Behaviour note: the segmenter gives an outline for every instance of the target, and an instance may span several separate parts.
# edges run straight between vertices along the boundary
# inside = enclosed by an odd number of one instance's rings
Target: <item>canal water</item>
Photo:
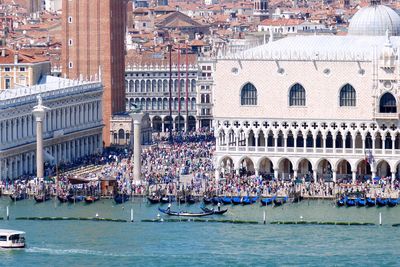
[[[6,207],[9,206],[10,220],[0,220],[0,227],[21,230],[27,233],[27,248],[23,250],[0,250],[0,266],[192,266],[375,266],[399,266],[400,258],[400,227],[392,227],[391,224],[400,223],[400,207],[390,208],[336,208],[332,201],[305,201],[295,204],[286,204],[281,207],[260,207],[258,203],[250,206],[228,206],[229,210],[222,218],[227,219],[260,221],[260,224],[237,224],[202,222],[165,222],[161,223],[141,222],[142,219],[156,219],[158,205],[151,205],[142,199],[136,199],[122,205],[115,205],[112,200],[102,200],[90,205],[84,203],[70,204],[61,204],[55,200],[39,204],[31,200],[12,202],[3,196],[0,200],[0,217],[6,218]],[[34,221],[14,220],[18,217],[48,216],[63,217],[94,217],[97,213],[99,217],[130,220],[131,209],[133,209],[134,223],[82,221]],[[379,223],[379,213],[382,214],[383,226],[299,225],[276,225],[267,223],[274,221],[315,221],[330,222],[334,221]],[[199,205],[187,206],[182,204],[181,209],[192,211],[200,211]],[[264,210],[266,211],[267,225],[262,224]],[[172,210],[179,209],[173,205]]]

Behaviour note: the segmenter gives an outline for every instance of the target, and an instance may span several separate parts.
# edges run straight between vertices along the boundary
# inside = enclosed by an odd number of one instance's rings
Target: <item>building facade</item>
[[[170,117],[169,107],[170,99],[169,91],[170,85],[170,72],[168,54],[164,55],[160,55],[154,58],[154,54],[152,52],[153,58],[146,58],[142,55],[140,60],[133,60],[132,63],[128,62],[125,72],[126,108],[128,109],[132,104],[136,104],[141,107],[144,112],[149,114],[152,127],[154,132],[162,132],[167,131],[171,126],[173,130],[185,130],[187,126],[191,130],[196,129],[197,116],[196,105],[197,90],[196,83],[197,85],[199,71],[195,54],[188,55],[188,65],[185,64],[185,55],[180,55],[181,64],[177,65],[177,54],[175,53],[171,56],[173,64],[171,68],[171,97],[171,103],[172,117]]]
[[[0,175],[1,179],[18,177],[22,175],[34,175],[36,168],[36,124],[32,112],[33,108],[37,103],[37,96],[42,96],[43,104],[48,107],[43,125],[44,147],[48,165],[54,165],[63,162],[71,162],[81,157],[102,151],[103,144],[102,137],[102,96],[103,88],[101,82],[84,82],[76,80],[70,80],[52,77],[47,77],[47,83],[18,89],[0,91]]]
[[[199,75],[197,81],[197,111],[196,109],[197,116],[198,128],[212,128],[213,112],[213,90],[214,84],[213,75],[215,71],[216,60],[212,57],[199,57],[198,60],[199,71]]]
[[[31,54],[26,53],[23,51],[18,51],[6,48],[0,48],[0,90],[15,88],[20,87],[31,86],[37,84],[43,76],[50,74],[50,63],[47,59],[41,58]]]
[[[269,175],[281,178],[298,177],[308,175],[318,179],[324,178],[328,180],[347,179],[355,180],[363,177],[388,176],[399,179],[400,151],[400,122],[399,118],[400,74],[400,17],[391,9],[373,1],[371,5],[360,10],[363,15],[355,15],[350,25],[348,36],[303,36],[289,37],[232,55],[219,58],[216,65],[214,98],[215,134],[217,138],[215,162],[218,176],[221,172],[242,172]],[[379,16],[383,10],[388,17]]]
[[[104,87],[103,102],[103,120],[105,125],[103,135],[106,146],[110,144],[109,138],[110,128],[110,121],[112,114],[124,111],[125,103],[124,78],[125,45],[126,1],[114,0],[69,0],[63,1],[62,12],[62,26],[63,30],[62,57],[62,71],[69,79],[78,79],[93,80],[94,76],[99,72],[99,68],[101,69],[102,81]]]

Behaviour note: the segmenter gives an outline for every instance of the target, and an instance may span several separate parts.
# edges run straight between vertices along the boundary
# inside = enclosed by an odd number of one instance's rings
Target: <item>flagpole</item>
[[[178,41],[178,125],[177,130],[178,134],[180,132],[180,128],[181,106],[181,91],[180,74],[180,44]]]

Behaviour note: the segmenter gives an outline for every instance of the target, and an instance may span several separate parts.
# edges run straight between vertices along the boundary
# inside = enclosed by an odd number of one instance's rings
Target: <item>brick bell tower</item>
[[[74,79],[95,77],[101,69],[101,80],[104,87],[102,106],[102,113],[104,126],[103,131],[103,141],[106,147],[110,145],[110,121],[112,114],[119,112],[125,111],[125,43],[126,15],[127,1],[123,0],[63,0],[62,11],[62,30],[63,34],[62,49],[62,72],[67,78]]]

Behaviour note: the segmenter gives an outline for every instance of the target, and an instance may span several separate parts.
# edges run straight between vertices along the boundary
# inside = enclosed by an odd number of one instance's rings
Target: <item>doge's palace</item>
[[[215,162],[217,175],[226,172],[242,172],[286,178],[309,176],[325,180],[350,179],[355,180],[362,177],[381,176],[399,178],[400,148],[399,100],[400,92],[400,17],[395,11],[377,1],[371,1],[370,5],[359,10],[352,18],[347,36],[295,36],[269,42],[263,45],[234,54],[220,56],[216,65],[215,88],[214,126],[217,140]]]

